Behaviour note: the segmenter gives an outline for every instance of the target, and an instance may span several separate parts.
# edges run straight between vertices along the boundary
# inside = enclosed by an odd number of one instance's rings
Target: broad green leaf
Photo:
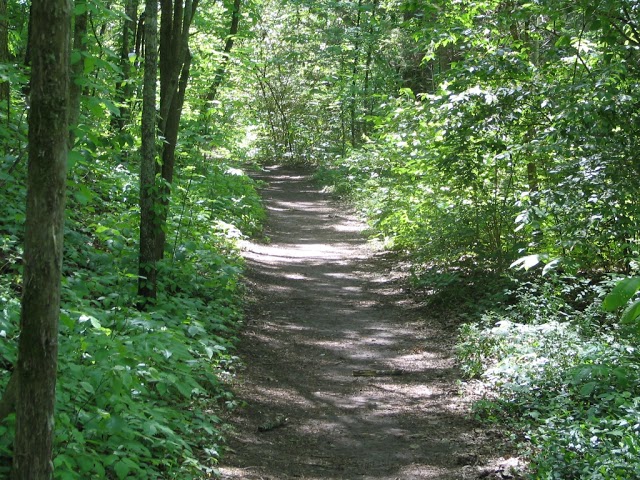
[[[580,395],[584,397],[587,397],[591,395],[597,386],[597,382],[589,382],[585,384],[580,388]]]
[[[91,394],[95,394],[95,390],[93,386],[89,383],[85,381],[81,381],[83,382],[80,382],[80,386],[87,392]]]
[[[68,152],[67,159],[67,169],[72,170],[74,166],[78,163],[82,163],[84,161],[84,157],[81,153],[74,150],[72,150]]]
[[[191,386],[181,382],[176,382],[174,385],[183,396],[187,398],[190,398],[192,394],[192,390]]]
[[[95,461],[90,457],[86,456],[78,456],[77,458],[77,462],[80,468],[80,471],[84,473],[92,471],[94,469],[94,465]]]
[[[605,311],[613,311],[623,306],[633,297],[640,287],[640,277],[629,277],[618,282],[614,288],[605,298],[602,305]]]
[[[122,460],[115,463],[114,468],[115,471],[117,476],[119,480],[125,479],[128,475],[130,471],[130,467]]]
[[[640,298],[629,305],[624,311],[622,315],[620,320],[622,324],[627,324],[631,323],[637,319],[640,315]]]

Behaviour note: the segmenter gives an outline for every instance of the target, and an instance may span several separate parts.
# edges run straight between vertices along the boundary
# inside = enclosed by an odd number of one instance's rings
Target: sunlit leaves
[[[640,277],[631,277],[619,281],[611,292],[605,299],[603,303],[603,308],[608,311],[613,311],[627,304],[628,301],[633,297],[640,287]]]

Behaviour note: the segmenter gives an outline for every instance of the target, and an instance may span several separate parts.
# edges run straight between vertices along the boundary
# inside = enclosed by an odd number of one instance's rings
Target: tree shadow
[[[224,478],[322,479],[461,478],[475,458],[480,437],[471,433],[476,426],[467,416],[469,407],[456,391],[457,374],[446,334],[424,322],[424,312],[412,305],[396,278],[380,267],[362,236],[363,226],[350,216],[337,213],[331,199],[311,187],[307,173],[276,168],[261,179],[270,182],[263,192],[269,209],[271,245],[250,244],[244,253],[248,266],[248,282],[257,300],[250,309],[239,353],[246,365],[236,389],[247,405],[233,420],[236,429],[230,444],[234,453],[229,454],[221,471]],[[284,419],[275,428],[260,428],[275,418]],[[372,376],[354,376],[362,372]]]

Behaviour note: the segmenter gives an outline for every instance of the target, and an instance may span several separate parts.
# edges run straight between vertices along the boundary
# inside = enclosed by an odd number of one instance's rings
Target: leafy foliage
[[[466,375],[480,379],[492,393],[490,398],[477,405],[476,413],[481,418],[506,424],[517,431],[532,459],[532,467],[536,478],[598,478],[603,479],[634,478],[640,467],[637,458],[638,437],[637,411],[640,392],[637,387],[639,371],[636,337],[630,337],[615,327],[615,317],[600,310],[599,305],[612,282],[590,285],[584,282],[578,291],[572,287],[573,278],[556,278],[551,289],[549,283],[521,288],[517,304],[506,311],[485,316],[480,324],[463,324],[457,349],[461,368]]]
[[[56,428],[55,478],[190,478],[212,473],[221,452],[221,439],[224,429],[218,417],[220,410],[236,405],[225,386],[225,377],[233,373],[237,360],[233,353],[234,336],[241,318],[241,262],[234,242],[241,235],[258,232],[264,214],[252,181],[240,170],[220,163],[211,169],[203,162],[191,168],[176,189],[180,203],[175,205],[170,224],[172,251],[163,264],[163,293],[153,308],[141,313],[136,307],[137,180],[125,164],[85,166],[82,161],[75,164],[70,183],[71,192],[67,228],[66,261],[64,274]],[[2,311],[0,315],[1,349],[0,364],[5,371],[14,363],[19,314],[21,227],[15,219],[23,219],[22,207],[11,195],[20,191],[21,169],[3,192],[3,215],[10,220],[3,235]],[[11,418],[3,424],[0,458],[10,457],[13,427]],[[4,385],[8,379],[7,372],[1,377]],[[207,176],[196,173],[207,168]]]
[[[145,313],[135,309],[139,153],[141,50],[124,51],[123,27],[127,2],[78,4],[76,14],[88,11],[91,26],[72,59],[80,68],[81,108],[71,150],[64,281],[56,475],[60,478],[187,478],[212,472],[223,428],[215,412],[232,401],[221,380],[235,362],[232,346],[239,313],[241,263],[234,239],[259,233],[264,214],[253,182],[237,168],[246,161],[308,163],[318,166],[318,178],[338,195],[354,200],[371,225],[371,233],[412,261],[412,288],[435,306],[469,322],[461,327],[458,353],[463,373],[484,383],[492,394],[476,408],[481,417],[511,423],[534,460],[535,478],[636,478],[638,469],[638,299],[637,260],[640,210],[637,198],[640,4],[635,0],[545,0],[417,1],[409,0],[270,0],[244,3],[233,53],[223,51],[233,2],[205,2],[191,32],[192,69],[177,148],[177,175],[172,187],[158,302]],[[0,81],[11,83],[10,98],[0,109],[0,369],[3,386],[14,363],[21,285],[28,67],[22,64],[27,52],[27,5],[12,1],[7,5],[9,59],[0,66]],[[0,423],[0,456],[9,456],[13,418]],[[218,86],[222,64],[229,73]]]
[[[458,350],[462,372],[480,380],[493,395],[477,405],[482,417],[509,423],[522,434],[523,446],[534,460],[534,478],[637,478],[637,357],[638,323],[637,276],[622,280],[615,288],[604,272],[636,274],[638,253],[638,203],[633,192],[637,166],[638,38],[638,5],[636,1],[612,0],[601,2],[522,2],[516,1],[434,2],[424,5],[397,0],[382,3],[404,12],[396,30],[382,29],[382,43],[396,41],[404,64],[395,90],[379,95],[363,146],[353,143],[324,166],[318,177],[340,195],[353,199],[370,223],[373,233],[391,247],[406,253],[413,264],[414,284],[432,300],[445,299],[452,316],[470,315],[475,321],[461,326]],[[606,312],[622,311],[622,317],[601,311],[603,299]],[[531,281],[542,265],[542,278]],[[412,68],[410,53],[419,55]],[[509,266],[530,271],[514,272]]]

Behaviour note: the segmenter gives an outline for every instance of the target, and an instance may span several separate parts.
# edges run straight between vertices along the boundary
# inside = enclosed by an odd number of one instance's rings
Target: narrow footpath
[[[231,415],[232,433],[220,472],[223,480],[354,479],[376,480],[513,478],[500,475],[499,460],[492,459],[495,438],[469,418],[469,405],[458,395],[457,374],[452,357],[452,331],[440,328],[442,319],[432,319],[403,290],[405,280],[386,253],[378,251],[363,237],[364,225],[315,186],[306,171],[272,166],[258,177],[268,183],[263,192],[269,215],[266,244],[248,243],[245,254],[248,264],[247,283],[252,300],[238,352],[244,364],[232,389],[245,405]]]

